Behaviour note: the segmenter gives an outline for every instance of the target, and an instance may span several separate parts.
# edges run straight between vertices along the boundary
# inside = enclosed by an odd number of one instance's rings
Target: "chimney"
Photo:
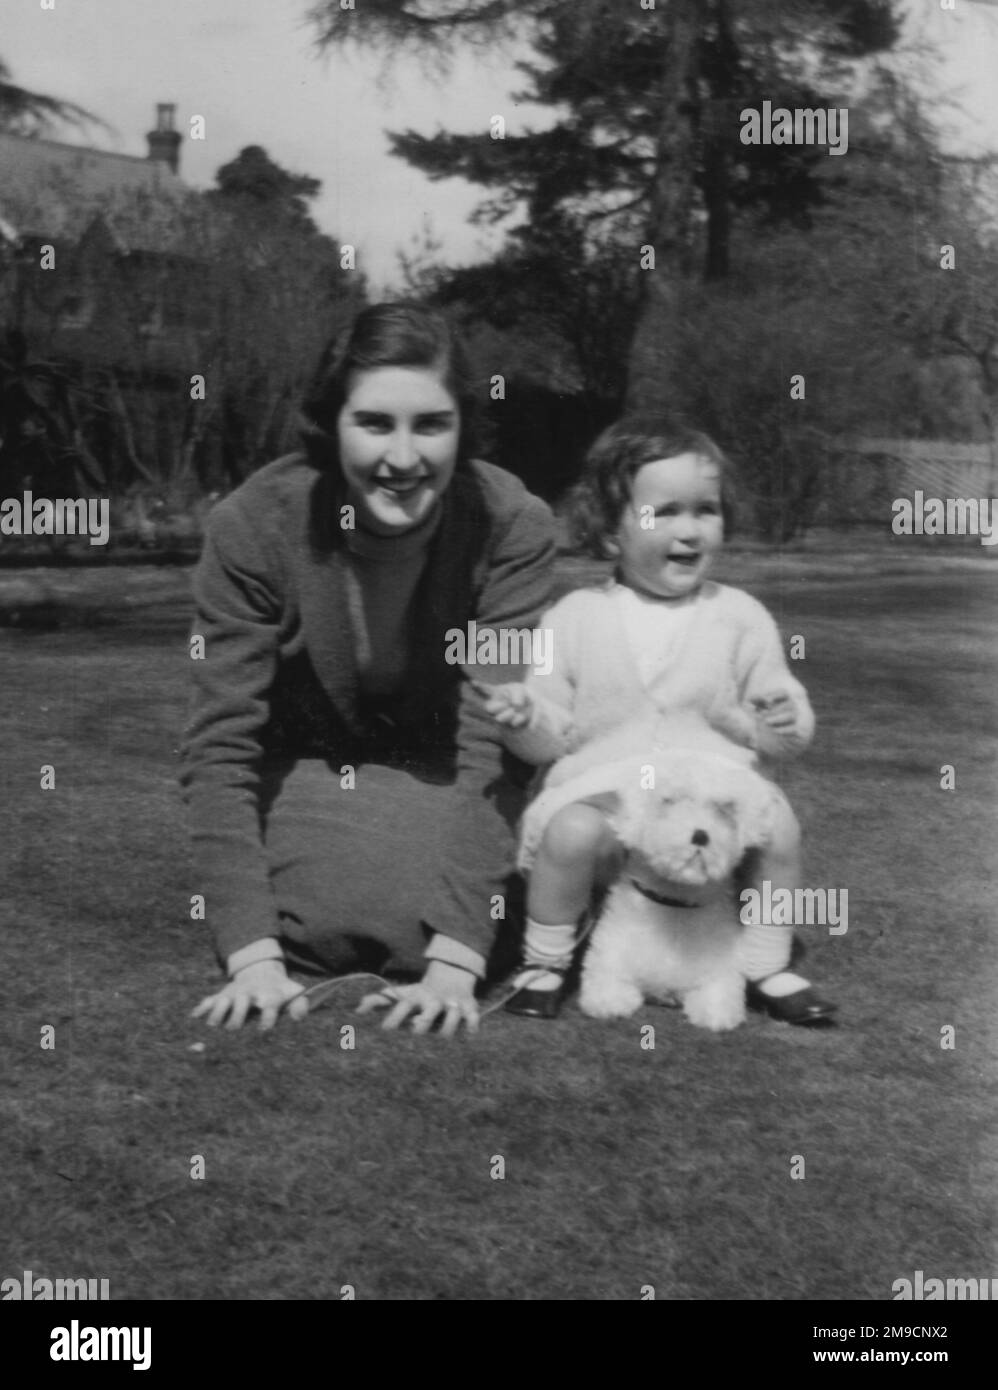
[[[175,104],[157,104],[156,128],[147,134],[149,150],[148,159],[167,164],[173,173],[177,174],[179,163],[179,148],[183,137],[174,128]]]

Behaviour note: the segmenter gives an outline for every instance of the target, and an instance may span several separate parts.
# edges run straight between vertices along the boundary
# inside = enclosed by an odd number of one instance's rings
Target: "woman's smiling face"
[[[358,522],[367,529],[385,535],[404,533],[425,521],[452,478],[456,464],[460,425],[459,406],[437,371],[430,368],[389,366],[357,371],[350,377],[348,394],[337,421],[340,466],[347,488],[348,500],[356,509]]]

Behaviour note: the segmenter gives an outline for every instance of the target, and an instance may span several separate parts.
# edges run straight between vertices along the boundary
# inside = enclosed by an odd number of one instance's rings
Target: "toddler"
[[[810,743],[815,722],[805,690],[788,669],[776,625],[764,606],[742,591],[707,579],[714,557],[730,532],[732,519],[729,464],[709,437],[660,417],[630,417],[609,428],[593,445],[573,501],[574,533],[589,553],[617,561],[611,582],[566,594],[541,620],[551,634],[553,661],[550,673],[531,672],[525,683],[477,687],[511,751],[531,764],[551,764],[625,724],[691,710],[732,740],[754,751],[761,761],[798,755]],[[597,884],[609,882],[620,867],[621,850],[608,821],[614,798],[594,792],[591,775],[584,795],[549,775],[546,795],[526,810],[518,865],[528,876],[524,969],[515,979],[520,991],[505,1006],[514,1013],[555,1018],[579,923]],[[823,1022],[835,1011],[801,976],[788,970],[793,927],[763,923],[745,927],[739,948],[751,1006],[797,1025]],[[754,887],[768,880],[773,890],[800,887],[800,838],[797,820],[780,792],[769,836],[746,859],[744,869]]]

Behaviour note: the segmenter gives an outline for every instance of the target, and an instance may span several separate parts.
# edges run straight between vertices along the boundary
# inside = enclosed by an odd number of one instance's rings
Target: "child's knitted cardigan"
[[[679,711],[693,712],[746,749],[770,757],[797,756],[813,737],[814,717],[805,689],[789,670],[775,621],[759,602],[741,590],[707,581],[689,602],[693,610],[671,660],[647,685],[642,678],[622,624],[614,584],[569,593],[545,614],[541,624],[552,632],[553,658],[550,674],[531,673],[528,682],[534,705],[530,724],[505,736],[511,752],[534,764],[554,763],[545,780],[545,789],[526,811],[521,832],[520,868],[529,870],[548,819],[566,804],[613,789],[613,765],[607,765],[605,777],[578,758],[579,749],[626,725],[648,728],[658,716]],[[789,695],[796,716],[794,726],[781,734],[758,725],[751,702],[779,694]]]

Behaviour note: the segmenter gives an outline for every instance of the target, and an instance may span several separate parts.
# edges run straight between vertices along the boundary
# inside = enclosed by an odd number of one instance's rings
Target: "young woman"
[[[199,1004],[194,1015],[237,1029],[254,1009],[269,1028],[283,1009],[300,1019],[308,1007],[285,967],[290,956],[341,968],[425,968],[421,981],[365,997],[362,1010],[389,1005],[386,1028],[411,1019],[416,1032],[476,1027],[475,983],[484,974],[514,859],[513,827],[522,804],[522,767],[503,750],[498,730],[449,656],[453,629],[533,628],[548,599],[554,549],[551,513],[512,476],[471,456],[474,402],[459,345],[443,316],[417,305],[384,303],[361,312],[345,341],[328,347],[306,405],[305,449],[260,469],[213,510],[194,581],[195,633],[204,637],[204,659],[193,661],[194,704],[184,739],[182,781],[190,810],[196,865],[190,891],[205,895],[206,917],[229,982]]]

